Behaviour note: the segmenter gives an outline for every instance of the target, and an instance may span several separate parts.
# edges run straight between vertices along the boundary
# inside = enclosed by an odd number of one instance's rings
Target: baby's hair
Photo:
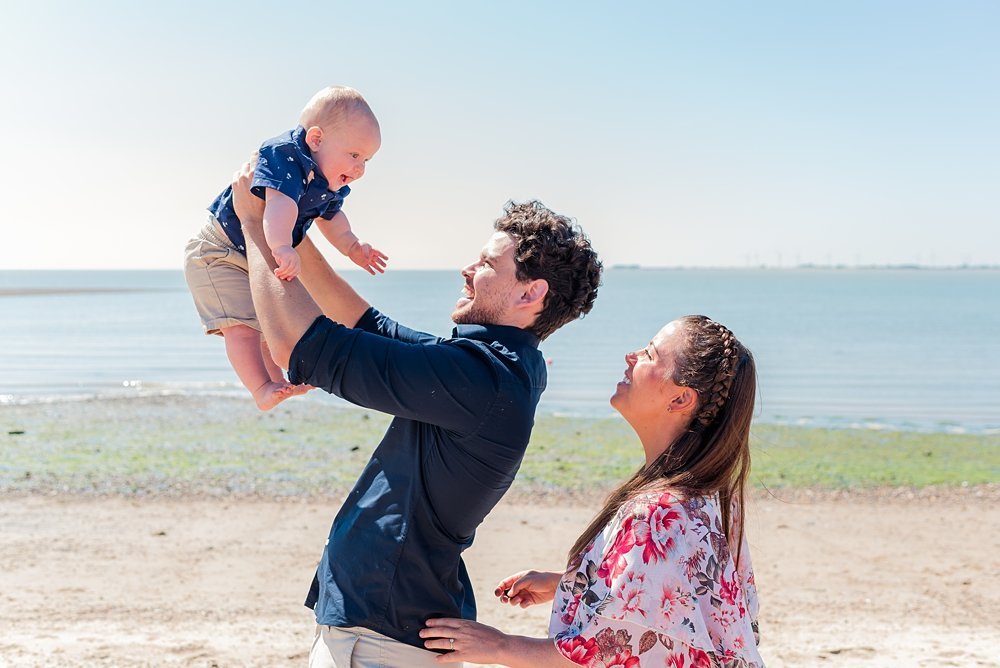
[[[370,107],[359,91],[346,86],[329,86],[316,93],[305,106],[300,115],[299,124],[305,128],[317,126],[327,129],[335,127],[344,121],[349,115],[360,114],[366,116],[377,126],[378,122]]]

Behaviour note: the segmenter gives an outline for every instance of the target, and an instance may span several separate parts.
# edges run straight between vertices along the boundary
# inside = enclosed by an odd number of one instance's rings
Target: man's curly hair
[[[548,282],[548,291],[544,299],[543,307],[531,329],[540,339],[544,339],[563,325],[591,312],[601,282],[602,264],[583,231],[571,218],[557,214],[536,200],[523,203],[507,202],[502,217],[495,221],[495,230],[509,234],[516,243],[515,258],[516,276],[519,281],[542,279]]]

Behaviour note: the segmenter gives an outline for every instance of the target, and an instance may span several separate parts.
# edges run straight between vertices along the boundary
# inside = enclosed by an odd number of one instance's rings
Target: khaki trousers
[[[358,627],[343,628],[318,625],[309,658],[309,668],[429,668],[441,666],[435,660],[437,653],[411,646],[364,628]],[[447,665],[462,668],[465,663],[455,663]]]

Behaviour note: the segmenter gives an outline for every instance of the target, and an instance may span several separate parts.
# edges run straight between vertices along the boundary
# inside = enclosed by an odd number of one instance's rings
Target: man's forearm
[[[347,282],[334,272],[326,260],[308,237],[297,247],[301,260],[302,269],[299,276],[312,297],[328,317],[348,327],[354,327],[370,306]]]
[[[266,340],[276,363],[287,369],[292,350],[305,332],[322,312],[301,283],[297,280],[283,281],[274,275],[276,264],[271,253],[263,250],[268,248],[259,218],[255,220],[245,220],[243,225],[250,276],[250,282],[254,306]]]

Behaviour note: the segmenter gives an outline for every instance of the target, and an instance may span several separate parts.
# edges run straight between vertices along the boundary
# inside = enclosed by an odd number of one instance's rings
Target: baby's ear
[[[306,130],[305,139],[306,142],[309,147],[314,150],[321,144],[323,137],[323,130],[318,126],[312,126]]]

